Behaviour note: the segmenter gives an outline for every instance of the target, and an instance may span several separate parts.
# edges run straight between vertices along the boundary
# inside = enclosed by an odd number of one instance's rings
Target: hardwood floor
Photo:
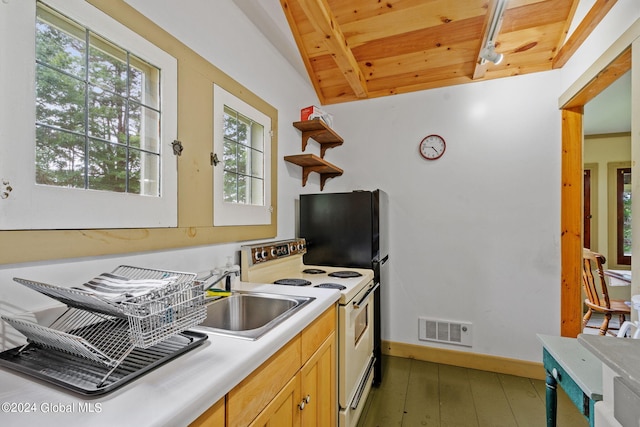
[[[422,426],[443,427],[546,427],[545,396],[545,386],[544,381],[514,376],[390,356],[384,356],[383,384],[378,388],[373,388],[366,402],[357,427],[384,427],[391,426],[418,427]],[[586,427],[589,423],[578,411],[563,391],[559,387],[557,427]]]

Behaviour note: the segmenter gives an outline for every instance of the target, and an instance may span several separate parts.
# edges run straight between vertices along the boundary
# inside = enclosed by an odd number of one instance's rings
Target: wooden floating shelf
[[[303,169],[302,185],[305,186],[309,175],[311,172],[315,172],[320,175],[321,183],[321,191],[323,190],[325,182],[329,179],[343,174],[343,170],[315,155],[311,154],[300,154],[298,155],[293,155],[285,156],[284,160],[302,167]]]
[[[344,141],[342,138],[325,123],[319,119],[295,122],[292,125],[302,132],[302,151],[305,151],[309,138],[313,139],[321,145],[321,158],[324,158],[325,151],[330,148],[336,147],[342,145]]]

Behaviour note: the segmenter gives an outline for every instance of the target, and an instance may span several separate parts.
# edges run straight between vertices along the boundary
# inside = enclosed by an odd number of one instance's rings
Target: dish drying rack
[[[147,349],[202,322],[206,317],[206,308],[204,304],[204,293],[201,283],[195,280],[196,274],[121,266],[111,273],[129,279],[142,279],[151,280],[171,278],[171,282],[119,302],[114,301],[85,289],[60,287],[40,282],[14,277],[15,281],[66,304],[68,309],[48,327],[15,317],[1,316],[5,321],[27,337],[28,343],[20,349],[19,353],[33,345],[66,353],[110,368],[97,386],[104,383],[111,374],[136,347]]]

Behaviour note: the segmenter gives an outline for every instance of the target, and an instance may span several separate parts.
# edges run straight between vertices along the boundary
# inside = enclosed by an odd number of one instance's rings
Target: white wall
[[[473,346],[469,351],[540,362],[541,348],[535,333],[560,334],[560,115],[557,98],[640,16],[640,2],[622,1],[617,4],[563,70],[426,91],[418,93],[325,107],[334,114],[335,129],[345,138],[345,145],[327,152],[326,159],[345,169],[344,176],[328,182],[325,191],[380,188],[389,192],[391,203],[391,282],[385,290],[383,305],[383,339],[414,344],[435,345],[418,341],[418,316],[473,322]],[[416,152],[420,139],[431,133],[441,134],[448,142],[446,155],[434,163],[424,162]]]
[[[559,334],[560,257],[559,253],[560,171],[560,114],[556,107],[560,74],[551,72],[457,86],[327,107],[334,115],[334,128],[346,140],[343,146],[327,151],[326,159],[345,169],[345,174],[328,182],[324,191],[382,188],[389,193],[391,210],[390,282],[383,292],[383,339],[414,344],[435,345],[418,341],[418,316],[472,322],[474,338],[470,351],[528,360],[540,360],[541,351],[535,333]],[[444,156],[436,161],[423,160],[418,151],[419,140],[431,133],[440,134],[448,142]]]
[[[300,139],[298,131],[291,126],[292,121],[299,120],[299,108],[317,102],[317,98],[312,88],[259,32],[231,1],[218,1],[212,2],[205,0],[182,2],[151,0],[131,0],[129,3],[236,80],[279,110],[279,193],[278,238],[295,237],[295,206],[292,194],[298,194],[301,181],[289,178],[281,153],[300,152]],[[12,280],[15,276],[57,284],[77,285],[101,272],[110,271],[122,264],[196,272],[223,265],[227,262],[227,256],[235,256],[235,263],[239,262],[237,251],[242,243],[233,243],[130,255],[30,263],[15,265],[0,264],[0,313],[38,310],[56,303],[50,299],[25,288]],[[0,321],[0,337],[4,325]],[[3,346],[0,338],[0,351]]]

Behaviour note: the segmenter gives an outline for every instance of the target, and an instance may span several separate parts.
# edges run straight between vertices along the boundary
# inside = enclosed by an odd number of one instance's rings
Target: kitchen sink
[[[232,295],[214,300],[207,304],[207,318],[198,326],[208,332],[252,340],[256,340],[316,298],[240,291],[235,291]]]

